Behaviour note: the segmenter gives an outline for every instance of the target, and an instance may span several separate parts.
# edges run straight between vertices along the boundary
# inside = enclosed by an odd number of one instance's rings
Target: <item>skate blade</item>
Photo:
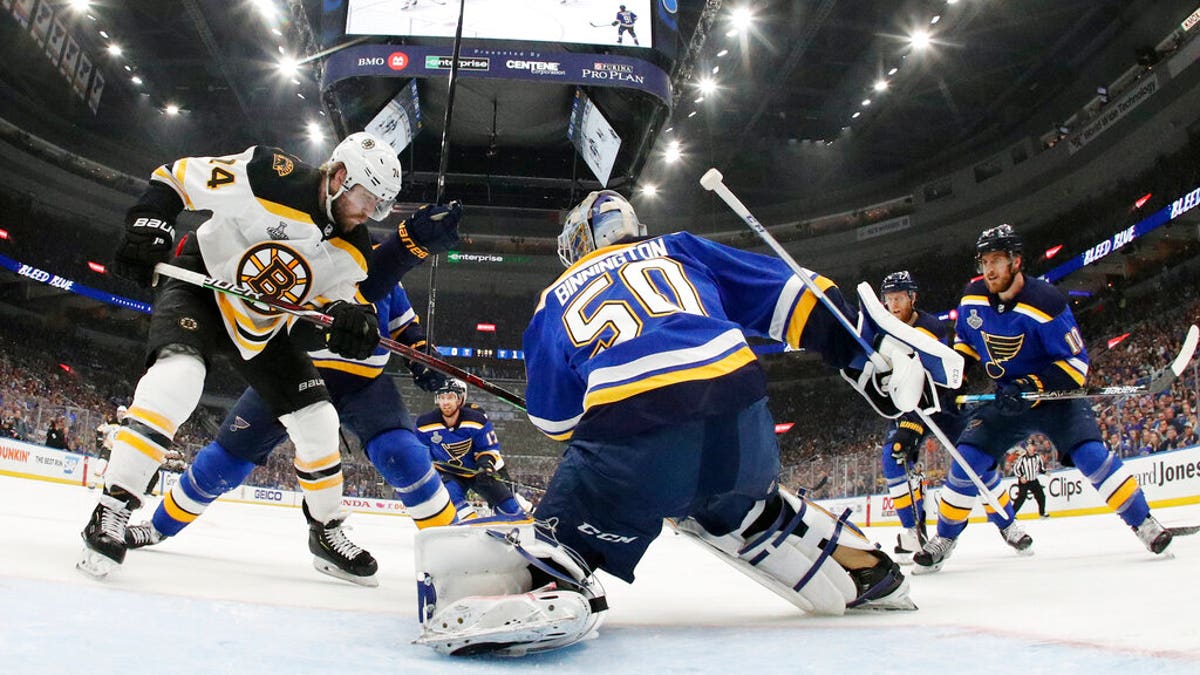
[[[905,552],[900,552],[898,551],[893,554],[892,558],[898,565],[905,566],[910,566],[914,564],[913,557],[913,552],[909,551]]]
[[[1025,549],[1014,550],[1017,555],[1023,557],[1028,557],[1032,556],[1036,553],[1031,546]]]
[[[96,579],[103,579],[113,570],[120,566],[118,563],[98,552],[84,546],[82,557],[76,564],[76,569]]]
[[[936,573],[941,570],[944,564],[944,561],[930,566],[914,565],[911,573],[918,576]]]
[[[324,574],[359,585],[367,587],[379,587],[379,582],[375,575],[367,576],[356,576],[345,571],[333,564],[320,558],[314,556],[313,561],[313,568]]]

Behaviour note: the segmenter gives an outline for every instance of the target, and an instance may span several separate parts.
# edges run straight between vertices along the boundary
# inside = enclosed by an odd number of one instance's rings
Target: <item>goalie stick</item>
[[[312,308],[286,302],[266,295],[249,288],[166,263],[160,263],[155,266],[155,274],[168,277],[194,285],[271,307],[293,315],[307,322],[326,327],[332,326],[333,318]],[[523,397],[433,356],[381,335],[378,344],[391,352],[424,365],[443,374],[460,379],[480,389],[489,393],[525,412],[525,401]]]
[[[1115,386],[1023,393],[1022,398],[1026,400],[1040,401],[1100,397],[1115,397],[1147,394],[1152,395],[1164,392],[1181,376],[1193,357],[1200,339],[1200,328],[1193,324],[1188,330],[1180,351],[1167,369],[1149,383],[1145,385]],[[955,402],[960,405],[994,401],[996,397],[995,393],[988,394],[960,395],[955,398]]]
[[[715,192],[735,214],[739,216],[777,255],[803,284],[831,313],[842,327],[855,339],[871,362],[880,371],[890,371],[890,364],[858,332],[848,319],[792,257],[752,214],[744,204],[722,182],[724,176],[715,168],[710,168],[699,181],[704,189]],[[984,500],[997,514],[1006,513],[1005,509],[961,455],[955,446],[929,414],[918,408],[917,413],[928,430],[933,433],[975,486]]]

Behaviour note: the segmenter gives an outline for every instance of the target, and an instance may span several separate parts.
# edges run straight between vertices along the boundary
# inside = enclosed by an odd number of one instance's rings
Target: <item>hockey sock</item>
[[[304,500],[312,517],[322,523],[328,523],[337,517],[340,511],[344,480],[341,466],[338,435],[339,423],[335,408],[329,401],[323,401],[305,407],[297,411],[280,416],[279,421],[285,426],[295,447],[294,465],[299,484],[304,493]]]
[[[152,517],[153,526],[163,535],[173,536],[201,515],[208,506],[221,495],[242,484],[254,467],[253,463],[234,456],[216,442],[212,442],[197,453],[192,463],[169,492],[165,496]]]
[[[1096,489],[1104,500],[1122,519],[1125,523],[1135,528],[1142,524],[1149,512],[1149,506],[1137,480],[1123,463],[1121,459],[1109,451],[1099,441],[1088,441],[1073,449],[1070,454],[1075,465]]]
[[[431,463],[428,448],[418,440],[412,432],[406,429],[394,429],[378,435],[366,443],[367,456],[386,481],[395,488],[402,502],[418,528],[446,525],[455,521],[456,511],[449,494]]]
[[[916,497],[916,512],[924,515],[924,501],[921,486],[917,485],[913,486],[911,496],[908,485],[908,480],[903,467],[896,463],[891,456],[890,452],[884,452],[883,463],[883,472],[887,482],[888,491],[901,524],[904,528],[911,528],[917,525],[912,506],[913,497]]]
[[[105,488],[118,487],[131,494],[140,494],[160,466],[178,428],[194,410],[202,393],[206,370],[203,360],[195,353],[164,351],[142,377],[136,388],[133,401],[114,439],[112,452],[105,474]]]
[[[960,464],[953,462],[941,493],[937,531],[939,536],[950,539],[956,539],[967,525],[969,516],[979,494],[977,489]],[[977,447],[965,444],[957,446],[958,451],[976,473],[986,475],[989,479],[998,482],[999,476],[993,468],[995,460]],[[1006,519],[1011,520],[1011,508],[1007,506],[1006,496],[1000,503],[1006,507]],[[990,487],[994,487],[995,483],[985,482]],[[996,514],[989,513],[989,519]]]
[[[998,513],[985,501],[984,506],[988,521],[995,525],[998,529],[1002,530],[1012,524],[1015,518],[1015,513],[1010,504],[1010,495],[1008,491],[1000,488],[1001,477],[998,470],[994,469],[980,474],[981,479],[998,502],[1004,509],[1003,513]]]

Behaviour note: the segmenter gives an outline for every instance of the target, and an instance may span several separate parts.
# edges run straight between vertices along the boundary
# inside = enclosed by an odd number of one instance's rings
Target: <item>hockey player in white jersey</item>
[[[114,273],[144,285],[151,283],[155,263],[166,261],[175,249],[173,264],[254,289],[270,297],[317,307],[334,319],[327,332],[265,307],[171,279],[158,286],[146,354],[146,368],[116,437],[102,495],[83,532],[84,554],[77,567],[94,576],[103,576],[125,560],[125,532],[131,512],[140,506],[140,492],[163,461],[177,429],[198,406],[210,358],[225,353],[284,425],[295,446],[313,552],[353,576],[372,576],[377,567],[374,557],[348,540],[342,528],[342,478],[338,439],[338,418],[322,379],[301,345],[320,343],[348,358],[365,358],[374,350],[380,334],[373,308],[359,297],[355,284],[366,277],[371,251],[365,221],[386,217],[401,187],[401,168],[395,151],[368,133],[351,134],[336,147],[327,163],[316,169],[280,149],[256,145],[239,154],[222,157],[187,157],[155,169],[147,190],[127,214],[125,234],[111,266]],[[212,217],[175,247],[173,222],[183,209],[212,211]]]
[[[632,583],[636,566],[668,517],[679,531],[804,611],[837,615],[852,609],[915,609],[899,565],[841,516],[779,488],[779,450],[767,405],[765,374],[745,339],[749,333],[817,352],[835,368],[864,368],[850,379],[871,387],[872,404],[893,417],[912,408],[931,379],[911,353],[890,352],[887,384],[870,370],[860,344],[781,260],[730,248],[681,232],[650,239],[629,202],[613,191],[593,192],[569,214],[559,241],[560,256],[569,269],[543,292],[525,336],[528,417],[542,432],[569,445],[535,513],[539,524],[514,527],[450,527],[418,532],[416,547],[423,633],[419,641],[450,654],[492,650],[512,654],[561,647],[585,638],[597,628],[605,596],[591,572],[598,568]],[[814,283],[849,316],[855,316],[831,280],[811,272]],[[865,318],[862,324],[882,345],[896,338]],[[942,344],[942,356],[961,368],[961,360]],[[899,321],[898,333],[917,331]]]

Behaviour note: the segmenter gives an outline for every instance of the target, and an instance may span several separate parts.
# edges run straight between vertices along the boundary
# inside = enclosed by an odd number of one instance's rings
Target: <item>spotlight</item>
[[[889,86],[887,81],[882,79],[876,81],[873,86],[874,91],[878,92],[882,92],[886,90]]]
[[[930,45],[931,39],[929,33],[923,30],[916,30],[910,37],[910,42],[914,50],[921,51],[925,49]]]

